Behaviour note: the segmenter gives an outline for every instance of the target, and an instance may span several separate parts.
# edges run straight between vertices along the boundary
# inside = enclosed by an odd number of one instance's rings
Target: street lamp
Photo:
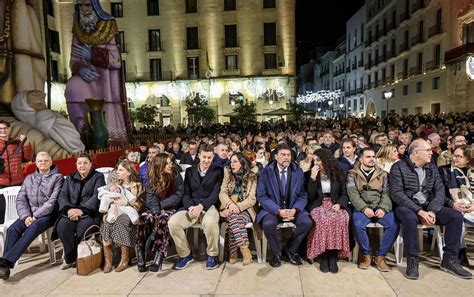
[[[332,116],[332,109],[333,101],[331,100],[328,101],[328,106],[331,113],[331,118]]]
[[[342,111],[343,107],[344,109],[344,104],[340,103],[342,104],[339,104],[339,113],[342,119],[343,114]]]
[[[384,96],[386,100],[386,113],[387,117],[389,113],[388,107],[389,109],[389,101],[392,97],[393,96],[393,92],[391,91],[385,91],[384,94]]]

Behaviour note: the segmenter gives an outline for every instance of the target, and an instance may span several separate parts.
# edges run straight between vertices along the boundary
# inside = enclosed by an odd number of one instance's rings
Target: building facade
[[[131,107],[143,104],[156,104],[160,109],[162,124],[188,123],[184,101],[195,96],[202,98],[215,110],[219,122],[229,121],[228,115],[233,111],[234,96],[240,100],[256,101],[258,113],[264,113],[275,108],[283,107],[296,92],[295,25],[295,0],[106,0],[101,2],[103,7],[116,18],[119,30],[117,38],[122,54],[122,68],[126,78],[127,96]],[[72,37],[71,32],[74,6],[72,0],[50,0],[48,22],[52,53],[52,75],[55,81],[64,82],[71,74],[68,67]],[[53,91],[57,100],[56,104],[62,104],[60,96],[62,84],[55,84]]]

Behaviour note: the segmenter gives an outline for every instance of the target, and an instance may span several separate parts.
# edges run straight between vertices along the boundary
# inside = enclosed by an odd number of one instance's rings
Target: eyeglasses
[[[464,156],[460,155],[456,155],[456,154],[451,157],[456,158],[464,158]]]

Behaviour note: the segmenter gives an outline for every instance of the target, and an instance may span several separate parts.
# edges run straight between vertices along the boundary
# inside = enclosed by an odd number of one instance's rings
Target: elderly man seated
[[[8,279],[10,274],[10,270],[35,238],[52,226],[53,226],[55,219],[54,211],[57,199],[63,183],[63,177],[52,162],[51,156],[45,152],[39,152],[36,157],[36,162],[37,170],[25,178],[18,195],[16,205],[19,218],[8,228],[5,247],[3,256],[0,260],[0,278]]]

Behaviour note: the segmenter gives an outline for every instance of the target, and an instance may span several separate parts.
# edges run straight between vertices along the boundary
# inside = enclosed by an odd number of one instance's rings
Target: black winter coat
[[[441,210],[445,202],[445,190],[437,167],[430,162],[424,166],[426,177],[425,179],[426,183],[425,192],[427,195],[427,205],[423,206],[417,204],[413,199],[414,194],[420,191],[420,186],[418,176],[415,170],[415,166],[409,158],[405,158],[394,164],[391,168],[389,176],[389,191],[391,199],[399,206],[407,207],[415,212],[415,213],[422,209],[436,213]]]
[[[315,181],[311,179],[311,171],[305,172],[305,177],[307,186],[308,202],[306,208],[308,212],[317,207],[321,206],[324,197],[323,196],[321,185],[321,175],[319,172]],[[341,205],[339,206],[344,209],[348,210],[348,199],[345,182],[342,183],[337,181],[335,182],[331,181],[331,190],[330,195],[332,203]]]
[[[221,185],[223,178],[223,170],[221,167],[211,164],[204,177],[201,178],[198,168],[199,164],[198,164],[186,169],[183,200],[183,206],[180,210],[186,210],[191,206],[195,206],[199,204],[203,205],[205,212],[212,206],[216,204],[216,208],[219,200],[218,196],[220,192]]]
[[[87,215],[93,218],[101,216],[98,210],[99,206],[98,191],[97,189],[105,185],[105,180],[103,174],[92,169],[88,176],[84,179],[82,181],[78,172],[73,173],[66,178],[58,198],[59,208],[60,214],[67,215],[68,210],[72,208],[79,208]]]
[[[176,209],[181,202],[183,196],[184,188],[184,183],[180,173],[176,173],[176,191],[169,196],[162,199],[156,196],[149,183],[145,186],[146,192],[146,209],[151,211],[154,213],[159,214],[163,208],[164,210],[171,209]]]

